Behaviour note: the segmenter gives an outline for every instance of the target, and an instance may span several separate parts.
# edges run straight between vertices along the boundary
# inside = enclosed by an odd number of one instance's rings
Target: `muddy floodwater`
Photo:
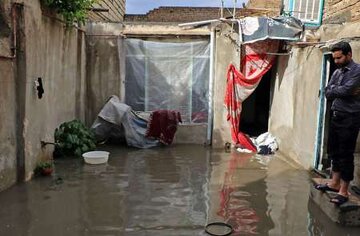
[[[311,187],[309,172],[297,167],[278,155],[268,156],[254,156],[233,151],[229,154],[223,150],[213,150],[207,147],[192,145],[174,145],[170,147],[141,150],[118,146],[104,146],[100,149],[111,152],[108,164],[98,165],[85,165],[81,159],[64,158],[55,160],[56,169],[52,177],[36,178],[29,182],[17,185],[0,193],[0,235],[32,235],[36,236],[77,235],[182,236],[208,235],[204,230],[205,224],[213,222],[225,222],[232,226],[234,232],[230,235],[291,235],[295,236],[308,235],[360,235],[360,228],[346,228],[333,223],[309,198],[309,191]]]

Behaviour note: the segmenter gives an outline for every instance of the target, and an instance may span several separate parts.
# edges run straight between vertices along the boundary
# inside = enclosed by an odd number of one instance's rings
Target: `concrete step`
[[[329,201],[329,200],[337,194],[333,192],[322,192],[318,190],[311,186],[310,196],[312,199],[329,218],[334,221],[342,225],[349,226],[360,226],[360,196],[355,193],[350,189],[351,194],[349,197],[349,201],[345,203],[340,206],[337,206]],[[314,184],[324,184],[329,182],[329,179],[317,178],[313,178],[312,180]]]

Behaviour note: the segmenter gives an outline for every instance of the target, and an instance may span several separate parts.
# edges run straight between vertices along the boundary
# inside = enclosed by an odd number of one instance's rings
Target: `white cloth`
[[[267,132],[260,135],[255,139],[252,139],[253,142],[258,149],[259,151],[259,147],[262,146],[268,146],[271,150],[274,153],[277,149],[278,151],[278,144],[275,137],[268,132]]]

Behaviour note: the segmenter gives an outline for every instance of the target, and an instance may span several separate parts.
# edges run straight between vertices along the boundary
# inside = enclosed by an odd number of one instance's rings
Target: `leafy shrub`
[[[51,9],[55,10],[55,11],[63,16],[65,21],[67,25],[71,25],[72,23],[76,21],[82,23],[84,23],[87,17],[87,15],[89,8],[91,8],[94,3],[98,1],[99,0],[42,0],[45,5]]]
[[[92,131],[85,126],[81,121],[77,120],[62,123],[59,127],[55,129],[54,140],[55,138],[55,149],[57,153],[61,153],[61,155],[70,156],[74,156],[81,157],[82,153],[90,151],[96,149],[96,143],[95,136]]]

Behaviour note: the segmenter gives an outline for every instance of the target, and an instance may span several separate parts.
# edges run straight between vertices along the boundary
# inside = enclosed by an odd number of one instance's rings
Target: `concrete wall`
[[[276,79],[273,85],[273,93],[269,123],[270,132],[278,138],[280,145],[280,151],[296,161],[306,168],[312,168],[313,166],[317,124],[318,106],[319,102],[318,93],[320,86],[322,61],[323,53],[328,52],[330,42],[322,46],[322,48],[310,46],[304,48],[298,47],[293,47],[291,56],[288,57],[282,56],[278,58]],[[350,42],[353,48],[353,57],[356,62],[360,62],[360,43],[356,40],[350,38],[356,36],[357,23],[348,23],[344,25],[323,25],[318,32],[321,37],[320,41],[324,42],[329,40],[344,39]],[[357,152],[360,150],[360,141],[358,139]],[[357,170],[358,175],[360,176],[360,170]]]
[[[234,64],[238,69],[240,61],[240,54],[238,51],[238,46],[233,42],[237,40],[237,34],[231,33],[231,29],[228,25],[223,24],[216,35],[215,67],[214,88],[214,104],[213,102],[214,110],[214,116],[213,131],[212,144],[214,148],[218,148],[223,147],[226,142],[232,143],[231,135],[230,124],[227,120],[227,110],[224,104],[225,93],[226,89],[227,79],[227,70],[230,63]]]
[[[119,37],[123,25],[119,24],[93,23],[88,25],[86,40],[87,47],[86,51],[87,59],[87,69],[86,67],[87,74],[86,78],[88,82],[87,86],[86,113],[86,124],[91,125],[103,106],[111,95],[116,95],[121,97],[121,92],[123,89],[123,83],[121,82],[120,57],[121,49],[120,49],[122,37]]]
[[[43,15],[38,0],[30,1],[16,1],[24,5],[15,18],[17,22],[17,54],[15,59],[0,59],[1,80],[0,93],[0,112],[1,116],[0,123],[0,191],[5,188],[15,183],[17,177],[21,181],[31,178],[33,170],[38,160],[51,157],[51,147],[41,148],[40,141],[53,141],[54,130],[60,123],[77,118],[84,119],[85,69],[85,37],[83,32],[74,28],[68,29],[57,19]],[[37,96],[34,81],[42,77],[45,92],[41,100]],[[15,1],[5,0],[0,3],[4,10],[4,14],[11,23],[11,4]],[[8,48],[1,51],[0,55],[8,54],[12,51]],[[11,42],[11,37],[0,39]]]
[[[360,24],[355,22],[352,22],[339,25],[323,25],[320,30],[321,36],[322,41],[331,39],[332,38],[337,38],[339,39],[343,38],[350,42],[353,50],[353,57],[356,63],[360,63],[360,42],[355,38],[352,39],[352,37],[357,37],[359,25]],[[358,138],[356,150],[357,154],[355,158],[355,168],[354,179],[353,183],[359,187],[360,187],[360,158],[359,160],[360,154],[360,139],[359,134]]]
[[[15,88],[14,77],[15,69],[14,63],[12,60],[0,58],[0,128],[0,191],[10,185],[16,181],[16,119]],[[9,53],[8,50],[0,50],[0,55],[3,55]],[[0,37],[0,41],[4,40]]]
[[[280,150],[282,153],[300,163],[306,168],[312,167],[315,144],[316,129],[317,125],[318,93],[320,85],[322,53],[318,48],[311,47],[305,48],[293,48],[291,56],[278,56],[276,77],[272,87],[273,93],[271,104],[269,123],[269,131],[276,136],[279,142]]]

